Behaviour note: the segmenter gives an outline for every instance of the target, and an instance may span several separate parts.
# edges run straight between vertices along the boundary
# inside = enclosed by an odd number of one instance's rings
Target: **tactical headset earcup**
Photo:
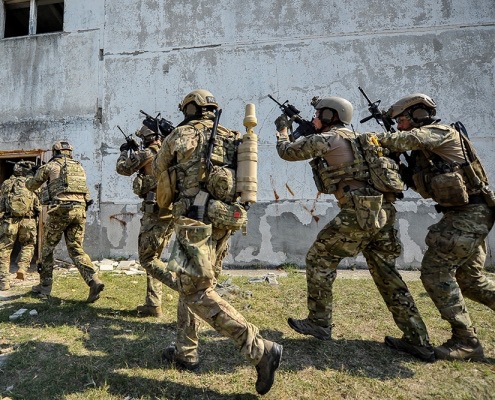
[[[196,115],[198,107],[193,103],[190,103],[186,105],[183,111],[185,115]]]
[[[332,121],[334,114],[334,113],[331,109],[327,108],[326,108],[322,110],[320,114],[320,120],[324,123],[329,123]]]
[[[430,114],[426,109],[420,108],[416,108],[418,109],[413,110],[411,114],[411,118],[416,122],[420,122],[426,119],[430,118]]]

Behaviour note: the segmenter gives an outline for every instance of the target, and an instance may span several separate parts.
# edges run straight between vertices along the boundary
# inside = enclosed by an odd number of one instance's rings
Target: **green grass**
[[[103,275],[106,287],[99,302],[86,305],[87,288],[78,274],[56,276],[51,300],[45,301],[30,296],[25,288],[15,288],[19,295],[4,304],[0,311],[0,349],[14,348],[0,371],[0,395],[14,399],[112,399],[257,399],[254,385],[256,377],[255,369],[244,360],[231,341],[219,335],[206,324],[202,324],[200,346],[201,372],[196,374],[168,368],[160,362],[161,351],[175,339],[177,294],[164,289],[164,318],[138,318],[133,309],[144,301],[145,276]],[[383,346],[384,335],[401,335],[370,279],[338,279],[334,286],[334,340],[325,342],[299,335],[291,330],[286,323],[287,316],[306,317],[306,285],[304,274],[289,272],[288,278],[278,278],[280,285],[272,286],[265,283],[249,284],[247,278],[233,278],[233,282],[244,290],[252,292],[252,297],[229,296],[229,300],[248,320],[259,327],[263,336],[284,344],[284,357],[273,387],[265,399],[494,399],[495,390],[495,313],[481,305],[468,301],[468,307],[485,350],[486,360],[478,363],[441,361],[425,364],[405,354],[396,352]],[[433,344],[438,345],[450,337],[449,326],[441,318],[418,280],[408,283],[428,327]],[[39,311],[37,316],[25,316],[15,321],[9,321],[9,315],[21,307]]]

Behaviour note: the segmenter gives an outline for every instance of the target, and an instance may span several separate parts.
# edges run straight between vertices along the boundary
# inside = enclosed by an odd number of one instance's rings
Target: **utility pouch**
[[[159,207],[165,209],[169,208],[174,200],[176,189],[176,185],[177,177],[175,169],[170,172],[168,170],[162,171],[158,177],[157,181],[156,192],[156,197]]]
[[[355,207],[356,217],[357,221],[362,230],[367,230],[376,231],[384,227],[387,221],[386,212],[382,209],[383,195],[373,189],[365,189],[354,191],[351,195]]]
[[[208,176],[206,183],[206,189],[215,199],[223,201],[228,203],[233,201],[235,197],[236,186],[235,171],[230,168],[222,166],[213,166]]]
[[[433,198],[436,202],[445,207],[462,206],[469,203],[469,197],[467,189],[461,174],[457,172],[448,172],[433,176],[431,180],[431,186],[433,193]]]
[[[207,215],[214,228],[236,231],[247,225],[247,211],[241,205],[236,203],[232,204],[227,204],[221,201],[215,200],[210,200],[208,203]]]
[[[213,265],[215,261],[215,255],[211,239],[212,229],[211,225],[185,217],[181,217],[176,221],[175,226],[176,239],[172,249],[167,268],[172,271],[182,273],[199,278],[207,278],[212,279],[214,276],[213,269]]]
[[[43,185],[40,191],[40,203],[43,205],[50,205],[51,201],[47,183],[46,185]]]

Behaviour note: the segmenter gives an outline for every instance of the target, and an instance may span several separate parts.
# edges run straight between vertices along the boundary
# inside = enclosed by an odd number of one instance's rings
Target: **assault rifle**
[[[371,101],[362,88],[358,86],[359,90],[364,97],[368,103],[368,110],[370,111],[370,115],[360,120],[360,124],[366,122],[373,118],[374,118],[379,125],[387,132],[395,132],[395,129],[391,127],[396,123],[393,119],[388,116],[386,116],[384,110],[379,110],[378,106],[380,105],[381,99],[374,102]]]
[[[202,221],[204,220],[204,216],[209,198],[209,194],[207,190],[205,190],[205,182],[203,182],[199,192],[195,195],[194,201],[188,212],[187,217],[197,220]],[[206,178],[209,174],[212,166],[211,158],[213,151],[217,134],[219,120],[223,109],[217,109],[215,113],[215,117],[213,125],[206,152],[205,158]]]
[[[122,130],[120,126],[117,125],[117,127],[121,132],[123,134],[126,141],[128,145],[129,150],[134,151],[140,150],[139,149],[139,145],[136,141],[135,139],[131,138],[132,134],[126,135],[124,131]]]
[[[293,105],[288,103],[288,99],[283,103],[278,102],[277,100],[270,95],[267,96],[276,103],[280,108],[285,115],[291,120],[295,122],[299,125],[294,132],[291,127],[291,133],[289,136],[291,141],[295,141],[297,139],[302,136],[308,136],[316,133],[315,129],[310,121],[304,119],[299,115],[300,111]]]
[[[164,138],[168,136],[175,128],[171,122],[161,117],[161,113],[158,113],[156,117],[153,117],[142,110],[139,111],[146,117],[142,123],[151,130],[157,134],[161,135]]]

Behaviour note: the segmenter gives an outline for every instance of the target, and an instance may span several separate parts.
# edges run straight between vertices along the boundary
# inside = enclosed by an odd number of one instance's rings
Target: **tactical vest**
[[[48,182],[48,193],[51,200],[55,199],[60,193],[72,193],[85,194],[89,193],[86,181],[86,174],[80,162],[65,156],[57,157],[51,162],[57,162],[60,166],[60,172],[58,177]]]
[[[27,189],[25,185],[26,177],[18,176],[20,177],[14,177],[9,191],[6,194],[5,204],[6,208],[6,214],[13,217],[19,217],[34,216],[33,209],[34,198],[35,194]]]
[[[487,175],[470,141],[457,130],[463,147],[465,162],[461,165],[444,160],[438,155],[427,150],[416,150],[411,152],[413,171],[412,179],[413,183],[412,188],[416,191],[424,198],[431,198],[440,205],[448,207],[453,206],[461,206],[469,203],[469,197],[481,194],[482,187],[488,185],[488,180]],[[423,128],[448,129],[454,129],[443,125],[428,125]]]
[[[330,165],[331,160],[324,157],[315,157],[310,163],[312,169],[315,182],[318,191],[327,194],[332,194],[336,192],[340,183],[354,180],[366,182],[370,179],[369,169],[361,151],[358,147],[355,133],[346,128],[339,128],[334,131],[336,134],[349,141],[352,150],[354,161],[344,163],[337,165]]]

